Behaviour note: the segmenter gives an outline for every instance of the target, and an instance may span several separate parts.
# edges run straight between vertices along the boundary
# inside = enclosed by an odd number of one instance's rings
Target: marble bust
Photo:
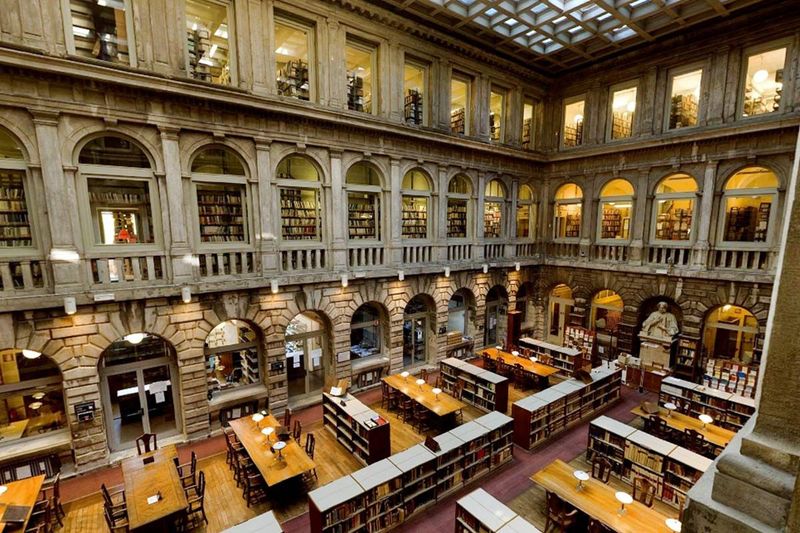
[[[666,301],[662,301],[657,304],[657,310],[651,313],[647,319],[643,322],[642,329],[640,333],[640,337],[668,343],[672,340],[673,336],[679,332],[677,321],[674,315],[668,311],[668,305]]]

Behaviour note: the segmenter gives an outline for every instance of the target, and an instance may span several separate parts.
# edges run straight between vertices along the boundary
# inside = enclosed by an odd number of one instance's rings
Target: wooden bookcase
[[[393,529],[414,514],[513,460],[512,418],[497,412],[491,412],[473,421],[433,438],[439,448],[434,451],[421,444],[370,465],[349,475],[322,486],[309,493],[310,528],[312,533],[335,533],[355,531],[379,532]]]
[[[404,100],[404,113],[405,121],[410,124],[421,125],[423,121],[423,101],[422,94],[418,91],[414,89],[409,89]]]
[[[523,120],[522,148],[529,151],[532,147],[531,143],[532,139],[532,127],[533,119],[529,118]]]
[[[601,239],[615,239],[622,231],[622,216],[620,212],[616,210],[604,210],[602,215],[601,226]]]
[[[693,95],[677,95],[672,98],[670,112],[669,129],[673,129],[678,128],[696,125],[698,117],[698,105]]]
[[[0,169],[0,247],[31,247],[33,243],[24,187],[24,174],[18,171]]]
[[[447,238],[467,238],[467,200],[450,199],[448,200],[447,223]]]
[[[465,134],[465,108],[459,108],[451,111],[450,123],[451,133],[458,134]]]
[[[290,61],[281,66],[278,71],[277,81],[278,95],[285,96],[296,98],[303,100],[309,100],[310,96],[309,87],[309,69],[308,64],[304,61],[299,60],[295,61]]]
[[[687,241],[689,238],[689,234],[692,218],[691,211],[684,209],[676,209],[671,213],[663,213],[657,216],[655,236],[657,240],[670,240]]]
[[[500,238],[502,231],[501,227],[502,219],[502,209],[498,203],[494,202],[486,202],[486,206],[490,208],[484,211],[484,238]]]
[[[519,516],[512,510],[493,497],[483,489],[479,488],[458,500],[456,504],[455,519],[455,533],[542,533],[538,529]]]
[[[408,196],[404,196],[402,204],[402,238],[427,238],[427,218],[428,214],[425,199]]]
[[[273,511],[267,511],[233,527],[226,529],[223,533],[283,533],[283,529],[275,516]]]
[[[453,358],[448,358],[440,361],[441,389],[452,395],[457,385],[461,383],[461,394],[459,399],[486,411],[499,411],[505,413],[508,406],[508,382],[507,378],[461,360]]]
[[[526,449],[531,450],[570,427],[606,408],[620,398],[621,371],[612,366],[595,368],[590,374],[592,382],[588,384],[574,379],[570,379],[516,402],[512,406],[512,414],[514,421],[514,443]]]
[[[378,239],[378,214],[376,208],[373,195],[369,194],[362,194],[350,193],[348,196],[348,235],[350,239]]]
[[[374,463],[389,456],[391,452],[390,429],[389,423],[385,421],[374,411],[349,394],[343,397],[335,397],[323,392],[323,424],[337,439],[342,445],[364,464]],[[346,405],[340,405],[343,400]]]
[[[679,334],[677,338],[677,343],[675,343],[675,352],[673,374],[677,377],[693,381],[697,378],[699,368],[700,350],[700,338],[683,334]]]
[[[358,111],[365,111],[365,106],[363,84],[364,78],[348,73],[347,78],[347,97],[348,109]]]
[[[623,353],[631,355],[633,350],[633,344],[634,336],[636,333],[636,325],[623,322],[618,323],[617,336],[617,352]]]
[[[737,394],[752,399],[755,395],[760,364],[745,365],[734,361],[721,359],[709,359],[706,363],[705,372],[703,379],[703,384],[707,387]]]
[[[563,347],[544,341],[527,337],[521,337],[518,342],[521,351],[528,357],[535,355],[539,357],[544,356],[550,360],[548,364],[560,370],[560,373],[566,376],[572,376],[580,367],[581,355],[581,351],[577,349],[569,347]]]
[[[201,242],[208,243],[233,242],[241,242],[246,240],[244,214],[242,201],[243,197],[243,192],[241,188],[234,186],[225,186],[206,184],[197,184],[197,202]]]
[[[319,239],[318,197],[316,191],[312,191],[314,195],[314,201],[304,201],[302,197],[302,191],[298,189],[280,188],[282,240],[300,240]]]
[[[659,404],[674,403],[682,413],[696,417],[703,413],[712,416],[715,424],[732,431],[738,431],[755,412],[755,399],[711,388],[674,377],[666,377],[662,382],[659,398]]]
[[[593,368],[596,364],[596,331],[579,326],[574,325],[570,325],[565,328],[564,346],[578,350],[583,356],[584,360],[591,363]],[[580,368],[580,363],[576,363],[579,365],[576,370]]]
[[[688,490],[711,465],[713,461],[705,457],[605,416],[601,416],[590,422],[587,457],[590,461],[597,455],[605,457],[611,462],[613,474],[632,486],[636,478],[645,478],[653,482],[656,487],[655,497],[677,508],[682,508]]]

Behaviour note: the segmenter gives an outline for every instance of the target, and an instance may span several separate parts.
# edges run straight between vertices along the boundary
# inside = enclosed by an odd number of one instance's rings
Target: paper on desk
[[[155,401],[157,404],[164,403],[165,401],[165,396],[164,392],[157,392],[155,395]]]
[[[147,498],[147,503],[150,505],[157,503],[159,501],[159,497],[157,494]]]

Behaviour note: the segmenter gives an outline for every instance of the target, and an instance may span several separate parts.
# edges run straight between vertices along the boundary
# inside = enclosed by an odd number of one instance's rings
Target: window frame
[[[203,350],[204,362],[204,371],[207,375],[208,369],[209,357],[221,353],[226,353],[248,349],[253,349],[256,353],[258,364],[258,370],[259,374],[256,382],[230,388],[226,389],[219,389],[213,393],[209,403],[212,405],[224,404],[227,400],[235,399],[243,395],[243,391],[256,391],[265,387],[264,381],[265,375],[269,371],[265,363],[264,356],[262,352],[262,342],[258,332],[255,327],[239,319],[232,319],[245,323],[247,327],[253,331],[256,336],[255,340],[251,342],[234,344],[212,348],[205,346]],[[213,328],[212,331],[221,324],[229,321],[223,321]],[[207,382],[206,384],[207,391],[211,392]]]
[[[473,115],[472,110],[474,99],[474,83],[475,77],[459,69],[452,69],[450,77],[449,96],[449,109],[452,110],[452,85],[454,80],[464,83],[467,89],[464,123],[464,133],[453,132],[451,127],[449,130],[451,134],[465,137],[474,136]],[[452,116],[452,111],[450,111],[448,116]]]
[[[466,214],[465,225],[466,231],[464,237],[453,237],[445,236],[448,241],[462,242],[473,238],[475,232],[473,226],[473,217],[475,193],[475,188],[473,180],[467,174],[461,173],[457,173],[448,179],[448,191],[446,194],[446,206],[449,213],[450,200],[466,201]],[[470,192],[465,194],[461,193],[449,193],[450,183],[454,180],[460,177],[464,179],[468,182]],[[449,232],[449,217],[447,220],[446,236]]]
[[[538,99],[533,96],[527,94],[523,94],[522,99],[522,103],[520,129],[520,147],[526,151],[534,151],[536,138],[535,134],[536,130],[536,110]],[[525,123],[525,107],[529,105],[531,108],[531,121],[529,135],[529,142],[527,148],[524,143]]]
[[[727,183],[737,174],[748,167],[744,167],[730,174],[723,184],[720,198],[719,211],[717,218],[717,248],[733,250],[768,250],[772,248],[776,230],[778,205],[780,198],[780,180],[776,173],[771,169],[764,167],[775,175],[778,185],[774,188],[758,188],[725,190]],[[725,231],[727,216],[727,202],[728,198],[745,197],[752,197],[754,196],[771,196],[771,204],[766,237],[763,242],[747,241],[731,241],[725,240]]]
[[[354,311],[350,318],[349,327],[349,337],[352,338],[353,329],[357,330],[371,328],[376,328],[376,345],[377,352],[365,357],[353,357],[352,344],[349,345],[348,349],[350,356],[349,363],[358,363],[366,361],[373,361],[382,357],[386,357],[384,337],[382,314],[377,303],[366,302]],[[376,319],[372,322],[360,322],[354,323],[353,318],[362,306],[368,306],[376,312]]]
[[[402,242],[415,243],[427,243],[433,241],[433,219],[435,215],[433,203],[434,191],[432,178],[426,171],[418,167],[414,167],[407,170],[401,179],[401,183],[400,198],[401,202],[400,209],[400,217],[401,227],[400,236]],[[403,200],[407,197],[419,197],[426,198],[426,233],[424,238],[414,238],[403,235],[403,228],[402,224],[403,220],[402,214],[403,210]],[[402,189],[402,182],[407,174],[414,171],[417,171],[423,174],[428,181],[429,189],[425,191],[421,191],[412,189]]]
[[[561,121],[559,145],[560,149],[567,150],[578,148],[584,146],[587,122],[586,111],[586,102],[587,94],[585,93],[562,99],[561,112]],[[582,141],[574,146],[569,146],[565,144],[565,136],[566,122],[567,106],[574,104],[579,102],[583,102],[583,130],[581,140]]]
[[[492,112],[491,100],[493,94],[497,94],[502,97],[501,110],[500,131],[498,139],[493,139],[491,135],[491,120],[489,120],[489,141],[496,144],[506,144],[508,141],[507,137],[508,129],[508,115],[510,94],[511,90],[502,85],[492,82],[491,81],[489,88],[489,98],[488,107],[487,105],[490,117]]]
[[[194,221],[194,234],[196,245],[200,248],[214,250],[252,248],[254,243],[253,234],[253,229],[252,211],[249,206],[251,196],[247,176],[241,176],[224,174],[202,173],[191,173],[191,180],[192,214]],[[203,242],[201,237],[197,185],[233,185],[242,190],[242,213],[245,238],[241,241],[217,242]]]
[[[633,238],[633,229],[636,201],[636,189],[631,181],[623,177],[618,176],[610,179],[603,183],[598,194],[598,204],[595,237],[597,245],[620,245],[629,246]],[[627,202],[630,201],[630,221],[628,229],[628,239],[602,238],[602,231],[603,209],[604,204],[614,202]],[[622,180],[628,183],[633,189],[633,193],[629,195],[603,196],[602,192],[604,188],[616,180]]]
[[[345,48],[344,63],[345,79],[345,94],[347,94],[347,47],[351,47],[370,54],[370,63],[371,91],[370,95],[371,103],[371,107],[370,111],[361,111],[350,109],[345,100],[345,107],[348,111],[370,115],[380,115],[380,78],[379,74],[380,56],[380,45],[369,41],[348,30],[345,35]]]
[[[505,227],[507,223],[509,198],[509,188],[505,182],[499,178],[491,178],[486,184],[484,191],[484,203],[483,201],[484,210],[482,214],[483,230],[483,239],[495,240],[504,239],[506,235]],[[489,237],[486,236],[486,223],[487,207],[488,203],[499,204],[500,220],[498,235]],[[486,196],[486,189],[488,189],[491,183],[497,181],[503,189],[505,194],[505,197]]]
[[[276,218],[276,236],[282,246],[303,247],[316,246],[328,242],[324,219],[325,214],[324,203],[325,203],[323,182],[324,176],[317,161],[306,155],[294,153],[290,153],[283,156],[278,162],[274,169],[274,177],[273,184],[276,193],[274,197]],[[281,211],[281,189],[302,189],[315,190],[317,195],[318,239],[304,239],[292,240],[283,238],[283,217]],[[303,180],[295,178],[278,178],[277,169],[284,160],[292,157],[299,157],[307,160],[317,173],[318,180],[314,181]]]
[[[22,184],[25,195],[26,210],[28,218],[28,224],[31,235],[31,246],[19,247],[4,247],[0,246],[0,258],[8,257],[14,259],[19,258],[38,257],[40,254],[41,239],[38,234],[37,230],[39,225],[35,213],[40,213],[32,185],[34,184],[28,164],[23,153],[23,159],[10,159],[0,158],[0,169],[5,171],[20,172],[22,179]],[[8,137],[16,144],[18,148],[22,149],[17,139],[9,133]]]
[[[702,62],[696,62],[669,69],[667,73],[667,88],[664,106],[664,112],[663,129],[664,133],[688,130],[700,127],[704,123],[705,101],[705,91],[708,77],[706,73],[708,69],[706,63]],[[670,128],[670,121],[672,104],[671,104],[674,82],[676,77],[692,73],[696,71],[700,71],[699,97],[697,103],[697,119],[695,125]]]
[[[361,245],[371,245],[383,243],[385,234],[384,227],[384,219],[385,215],[383,207],[385,203],[384,198],[384,178],[377,166],[363,160],[359,160],[352,163],[347,169],[344,176],[344,191],[347,204],[346,216],[348,222],[346,226],[347,231],[346,240],[352,246]],[[349,198],[351,193],[359,193],[374,194],[377,204],[377,213],[376,220],[377,238],[351,238],[349,230],[349,208],[350,202]],[[377,174],[378,180],[382,183],[379,185],[368,185],[352,184],[348,183],[347,178],[350,171],[359,164],[365,164],[371,166],[373,171]]]
[[[569,181],[561,184],[555,189],[554,196],[554,203],[552,223],[552,234],[553,242],[562,243],[578,243],[583,237],[583,226],[584,214],[583,210],[585,198],[583,191],[583,187],[577,183]],[[557,222],[558,216],[558,209],[559,205],[574,205],[576,204],[580,206],[580,218],[579,233],[577,237],[560,237],[556,234],[558,226]],[[557,199],[555,196],[561,188],[567,185],[576,185],[581,191],[581,198]]]
[[[273,26],[273,40],[270,52],[270,56],[275,70],[275,95],[280,98],[284,98],[293,101],[314,103],[318,101],[319,95],[317,88],[316,55],[316,37],[315,32],[316,28],[316,24],[293,18],[290,14],[285,14],[276,10],[273,14],[272,22]],[[307,61],[308,67],[309,99],[305,100],[293,96],[281,95],[278,90],[278,74],[280,70],[278,67],[277,52],[277,43],[275,40],[275,28],[279,25],[284,26],[305,32],[308,55]]]
[[[73,30],[71,8],[71,0],[61,0],[63,25],[65,33],[65,41],[68,55],[73,59],[96,62],[105,65],[125,65],[121,63],[112,62],[94,58],[87,58],[77,55]],[[135,26],[131,16],[133,7],[132,0],[123,0],[125,7],[126,30],[128,37],[128,48],[129,62],[128,66],[132,68],[138,68],[138,63],[135,34],[134,30]]]
[[[639,89],[640,81],[638,78],[609,86],[605,138],[606,142],[618,142],[628,140],[636,137],[639,129],[638,124],[640,104],[640,91]],[[613,116],[614,112],[613,105],[615,93],[625,91],[631,89],[635,89],[635,107],[631,121],[631,133],[628,137],[613,138]]]
[[[695,182],[696,190],[692,192],[684,192],[662,193],[657,192],[660,185],[671,177],[674,177],[681,173],[675,173],[662,177],[656,184],[653,195],[653,201],[651,209],[651,225],[649,242],[660,247],[672,247],[681,248],[693,246],[696,240],[696,236],[695,225],[698,220],[697,206],[703,196],[695,177],[687,173],[684,174],[690,177]],[[685,240],[671,240],[657,239],[658,206],[660,201],[665,200],[685,200],[688,199],[692,201],[692,210],[689,234],[689,238]]]
[[[792,40],[789,38],[783,38],[745,48],[742,53],[742,60],[740,68],[740,76],[738,81],[736,118],[739,120],[750,120],[760,117],[781,115],[786,113],[786,107],[783,96],[776,111],[747,116],[744,115],[744,100],[747,78],[747,70],[750,57],[763,53],[785,48],[784,70],[783,95],[787,94],[787,88],[791,83],[793,77],[792,48]]]
[[[204,82],[195,78],[189,74],[189,54],[188,41],[184,39],[185,69],[186,78],[203,83],[210,83],[215,86],[224,87],[238,87],[238,69],[236,43],[235,37],[236,33],[234,5],[234,0],[191,0],[197,2],[205,2],[225,7],[227,13],[226,17],[228,30],[228,39],[230,82],[229,84],[218,84],[211,82]],[[182,3],[184,23],[188,21],[188,15],[186,11],[186,2],[189,0],[184,0]]]
[[[514,235],[516,239],[525,239],[535,241],[537,237],[538,229],[538,202],[535,188],[527,184],[520,184],[518,188],[516,210],[514,216]],[[520,208],[527,208],[528,212],[529,228],[529,234],[527,237],[519,235],[519,221],[518,216]],[[531,200],[522,200],[520,192],[524,186],[531,190]]]

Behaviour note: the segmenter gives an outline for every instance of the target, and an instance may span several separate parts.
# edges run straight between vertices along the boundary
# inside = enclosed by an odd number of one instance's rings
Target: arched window
[[[698,188],[695,180],[691,175],[681,173],[666,177],[657,186],[655,192],[653,233],[652,237],[654,241],[690,241],[692,234],[692,228],[695,202]]]
[[[327,317],[313,311],[305,311],[295,316],[286,329],[285,336],[285,349],[287,369],[287,381],[288,393],[290,401],[306,398],[320,393],[324,384],[326,369],[326,361],[330,359],[328,341],[329,330]]]
[[[381,310],[375,303],[365,303],[356,310],[352,317],[350,327],[350,350],[351,360],[362,360],[371,357],[380,355],[384,348],[382,341],[382,333],[383,329],[381,320],[382,315]]]
[[[403,326],[403,367],[409,367],[428,362],[428,354],[432,351],[435,340],[435,304],[429,296],[420,294],[410,300],[404,309]]]
[[[83,212],[87,228],[92,228],[92,241],[99,246],[138,246],[161,242],[160,215],[157,186],[154,179],[149,159],[142,149],[132,141],[119,136],[108,135],[93,139],[84,146],[79,155],[80,174],[86,196]],[[152,214],[159,213],[159,217]]]
[[[236,390],[251,385],[257,385],[261,383],[261,362],[259,337],[255,330],[245,322],[237,319],[232,319],[219,324],[210,331],[205,341],[205,352],[207,380],[209,391],[213,396],[224,394],[228,391]]]
[[[582,200],[583,196],[582,189],[577,185],[573,183],[568,183],[561,186],[556,192],[555,197],[554,220],[554,239],[580,239],[581,233]]]
[[[411,170],[405,174],[401,184],[402,204],[402,237],[408,239],[425,239],[429,238],[430,226],[429,221],[432,217],[430,206],[432,188],[431,181],[427,174],[419,170]]]
[[[770,239],[770,232],[775,214],[774,206],[777,202],[779,181],[776,175],[767,168],[759,167],[751,167],[741,170],[729,178],[725,185],[723,195],[722,240],[727,243],[767,243]]]
[[[498,285],[491,288],[488,292],[486,298],[485,345],[489,346],[500,345],[505,345],[506,338],[507,324],[508,293],[503,286]]]
[[[753,361],[753,354],[759,329],[756,317],[746,309],[734,305],[727,304],[713,309],[706,317],[703,341],[705,351],[709,359],[717,358],[730,359],[747,364]]]
[[[26,163],[23,153],[15,139],[0,129],[0,211],[0,249],[13,249],[13,254],[18,254],[20,248],[34,248],[34,238],[29,214],[30,210],[29,186],[27,182]]]
[[[592,300],[591,309],[591,318],[590,323],[595,330],[599,333],[610,335],[616,332],[618,325],[622,318],[623,307],[623,301],[617,293],[611,290],[602,290],[596,294]]]
[[[0,367],[0,422],[3,428],[4,443],[20,445],[19,440],[66,428],[67,420],[64,402],[62,378],[59,368],[52,360],[38,352],[31,350],[6,349],[0,351],[2,362]]]
[[[622,179],[612,179],[602,188],[600,194],[599,216],[600,218],[598,236],[598,240],[618,240],[629,241],[631,237],[631,221],[633,210],[633,201],[634,189],[629,181]]]
[[[468,238],[471,234],[472,186],[470,178],[464,175],[456,175],[450,181],[448,186],[447,207],[447,235],[448,239]]]
[[[533,189],[527,185],[521,185],[519,189],[517,202],[516,225],[516,238],[535,238],[537,229],[537,206]]]
[[[555,344],[562,345],[563,343],[565,328],[569,321],[569,316],[572,310],[574,303],[572,291],[566,284],[560,284],[552,289],[549,298],[548,325],[548,335],[547,340]]]
[[[350,240],[381,240],[381,197],[382,191],[381,176],[372,164],[362,161],[354,164],[348,169],[346,177],[346,184],[348,204],[348,234]]]
[[[484,195],[484,238],[501,238],[503,231],[504,213],[506,209],[507,191],[503,182],[498,179],[493,179],[486,184]]]
[[[228,148],[220,147],[205,148],[194,158],[191,167],[193,186],[196,199],[199,235],[199,242],[205,244],[239,242],[249,242],[250,238],[248,221],[249,213],[247,202],[247,184],[244,167],[239,157]]]
[[[320,241],[322,237],[322,205],[320,176],[316,166],[309,158],[297,155],[285,157],[278,165],[276,171],[278,183],[281,209],[281,238],[286,241],[298,241],[309,240]]]

